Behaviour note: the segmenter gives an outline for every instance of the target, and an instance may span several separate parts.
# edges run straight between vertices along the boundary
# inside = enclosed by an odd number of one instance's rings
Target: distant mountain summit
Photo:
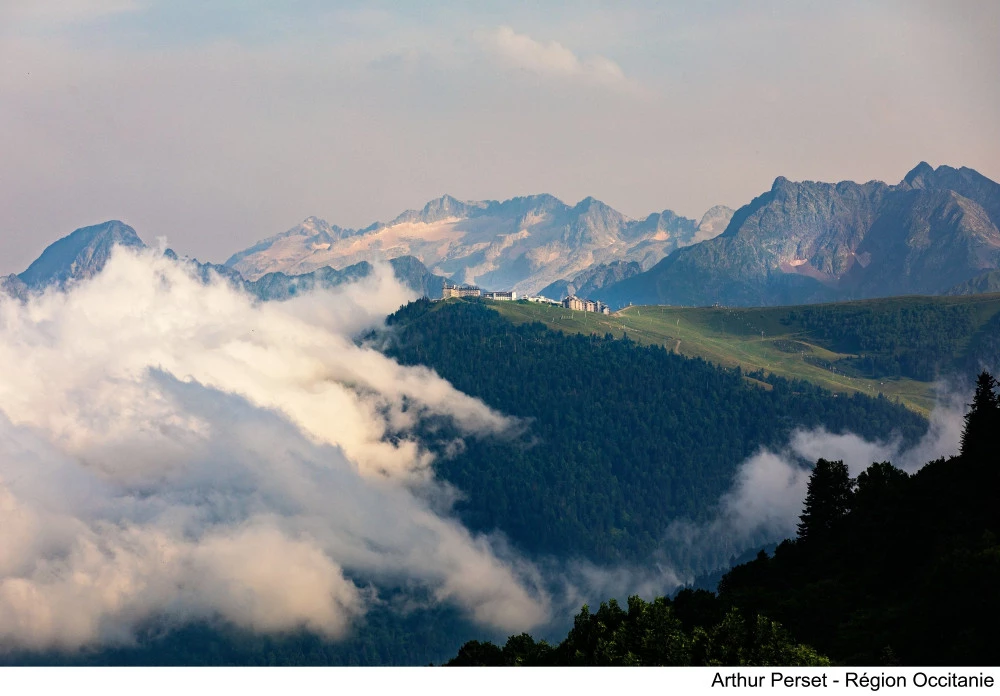
[[[358,231],[310,224],[311,218],[286,232],[270,237],[233,256],[225,263],[252,280],[272,272],[305,273],[324,266],[344,267],[352,264],[412,256],[434,272],[460,283],[474,283],[490,289],[512,289],[522,294],[534,293],[552,282],[574,277],[592,267],[617,261],[635,262],[645,270],[675,249],[721,231],[728,220],[725,207],[717,207],[709,224],[703,225],[667,210],[636,221],[591,196],[570,207],[548,193],[505,200],[463,201],[447,195],[429,202],[420,210],[406,211],[388,223],[376,223]]]
[[[354,230],[346,230],[337,226],[331,225],[324,220],[312,216],[307,218],[301,223],[283,233],[272,237],[233,255],[225,262],[225,266],[236,267],[242,259],[268,249],[277,242],[292,240],[292,246],[297,238],[309,239],[312,244],[318,245],[331,244],[335,241],[354,234]]]
[[[923,161],[894,186],[880,182],[854,183],[791,182],[783,176],[775,179],[772,188],[735,212],[722,235],[679,249],[645,272],[605,288],[595,296],[614,306],[636,303],[692,305],[762,305],[791,304],[909,294],[939,294],[1000,266],[1000,185],[968,168],[932,167]]]
[[[146,246],[132,227],[118,220],[112,220],[92,226],[81,228],[48,246],[43,252],[18,278],[30,290],[39,290],[52,284],[62,287],[69,281],[93,277],[103,268],[115,246],[142,248]]]
[[[78,229],[48,246],[39,257],[22,274],[0,277],[0,292],[22,300],[30,294],[52,286],[64,289],[69,282],[91,278],[101,271],[116,246],[144,249],[148,248],[133,228],[116,219],[96,225]],[[340,270],[324,266],[307,274],[291,275],[272,273],[249,282],[234,268],[180,257],[168,248],[163,254],[174,260],[189,264],[196,276],[206,283],[217,276],[263,301],[283,300],[316,288],[327,289],[368,276],[374,271],[370,263],[359,263]],[[433,298],[440,297],[445,278],[432,274],[414,257],[399,257],[389,262],[397,279],[420,294]],[[309,218],[299,226],[288,232],[287,236],[306,236],[331,240],[344,236],[347,232],[316,218]]]
[[[770,189],[735,211],[716,205],[697,222],[666,209],[635,220],[590,196],[571,206],[546,193],[504,200],[462,201],[448,194],[386,222],[350,230],[313,217],[231,256],[224,265],[194,263],[203,280],[217,274],[262,299],[282,299],[314,287],[328,287],[370,273],[374,263],[390,261],[397,277],[423,295],[437,296],[445,280],[526,294],[578,294],[619,307],[629,304],[722,305],[748,306],[807,303],[912,294],[970,293],[996,289],[1000,270],[1000,185],[974,170],[919,163],[896,185],[879,182],[795,182],[778,175]],[[133,228],[115,220],[77,230],[49,246],[22,274],[0,278],[0,292],[22,298],[44,287],[92,277],[102,269],[115,246],[146,247]]]

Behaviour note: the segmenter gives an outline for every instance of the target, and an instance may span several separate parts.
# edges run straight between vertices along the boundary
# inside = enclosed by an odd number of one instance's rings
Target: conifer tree
[[[995,393],[998,383],[988,372],[983,371],[977,379],[975,394],[969,410],[965,417],[965,424],[961,440],[961,453],[963,457],[978,458],[988,453],[992,448],[995,452],[995,439],[1000,422],[1000,401]]]
[[[850,511],[854,493],[854,481],[850,478],[847,466],[841,461],[830,462],[824,459],[819,459],[809,479],[804,509],[798,525],[798,535],[800,539],[814,538],[824,536],[842,518]]]

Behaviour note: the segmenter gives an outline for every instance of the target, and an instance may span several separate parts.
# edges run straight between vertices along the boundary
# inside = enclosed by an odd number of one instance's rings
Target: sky
[[[696,219],[716,203],[738,207],[766,189],[779,174],[793,180],[899,180],[919,161],[970,167],[1000,181],[1000,2],[631,2],[433,3],[104,0],[0,0],[0,273],[21,272],[49,243],[79,227],[110,219],[123,219],[149,243],[163,236],[178,253],[216,262],[311,215],[353,228],[393,217],[446,193],[462,199],[501,199],[546,191],[572,204],[591,194],[634,218],[667,208]]]

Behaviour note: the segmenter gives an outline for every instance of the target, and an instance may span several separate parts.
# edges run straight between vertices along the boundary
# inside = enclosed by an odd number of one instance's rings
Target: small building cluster
[[[442,299],[468,297],[482,297],[482,291],[478,286],[458,285],[452,285],[444,282],[442,293]]]
[[[484,291],[480,288],[476,286],[464,285],[453,285],[448,283],[444,283],[442,291],[442,299],[469,297],[481,297],[487,299],[502,301],[513,301],[517,299],[516,292],[512,291]]]
[[[574,295],[570,295],[562,300],[562,306],[572,310],[592,312],[606,314],[610,314],[610,310],[608,306],[602,302],[580,298]]]
[[[480,297],[486,299],[502,301],[515,301],[517,297],[516,291],[485,291],[477,286],[469,285],[458,285],[445,282],[442,291],[442,299],[472,297]],[[560,306],[573,310],[609,314],[610,310],[608,306],[602,302],[580,298],[571,294],[560,302],[543,296],[526,296],[521,298],[530,302]]]
[[[554,300],[544,296],[526,296],[525,298],[528,302],[552,305],[555,306],[561,306],[562,303],[560,301]]]

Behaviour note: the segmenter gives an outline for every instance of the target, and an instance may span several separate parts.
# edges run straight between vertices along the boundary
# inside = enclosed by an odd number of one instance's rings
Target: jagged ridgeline
[[[737,210],[722,235],[678,249],[646,271],[595,291],[593,296],[615,307],[633,304],[771,306],[915,294],[927,295],[989,291],[997,286],[995,272],[1000,265],[1000,185],[970,168],[933,167],[922,162],[894,186],[881,182],[853,183],[793,182],[779,175],[770,189]]]
[[[147,246],[132,227],[115,219],[100,224],[81,228],[49,245],[37,259],[21,274],[0,277],[0,291],[23,300],[32,292],[41,291],[49,287],[66,288],[69,284],[95,277],[103,268],[116,246],[143,251]],[[305,273],[294,275],[276,271],[247,280],[236,270],[228,266],[185,259],[205,283],[216,276],[264,301],[281,301],[313,290],[328,289],[365,278],[373,272],[373,265],[367,261],[361,261],[340,269],[324,266]],[[431,273],[418,259],[411,256],[400,256],[387,261],[397,279],[406,286],[423,296],[439,298],[446,278]],[[176,260],[180,258],[173,250],[165,249],[165,255]]]
[[[671,353],[660,346],[647,346],[607,336],[564,335],[537,323],[515,325],[479,300],[412,303],[390,317],[386,352],[403,363],[428,365],[458,388],[502,412],[526,419],[527,427],[519,440],[473,439],[459,455],[439,457],[435,471],[466,494],[456,507],[464,522],[476,531],[502,530],[522,550],[531,554],[577,557],[608,563],[644,560],[661,544],[669,523],[678,519],[705,520],[722,494],[731,486],[738,465],[762,446],[781,447],[795,428],[822,426],[833,432],[849,431],[870,439],[885,439],[896,433],[911,443],[926,430],[926,420],[890,400],[859,395],[837,398],[810,383],[757,374],[753,377]]]

